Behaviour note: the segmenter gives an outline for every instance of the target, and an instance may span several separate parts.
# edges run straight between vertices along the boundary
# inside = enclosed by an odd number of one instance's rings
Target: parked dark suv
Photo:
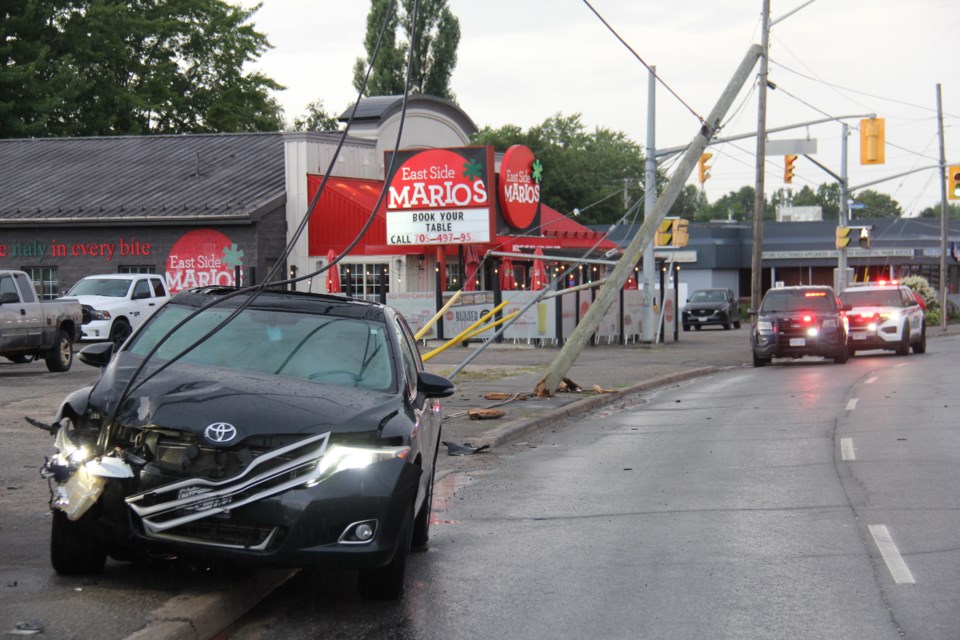
[[[708,289],[698,289],[691,294],[682,310],[682,325],[685,332],[692,327],[698,330],[703,326],[708,325],[721,326],[728,331],[732,327],[739,329],[741,325],[741,319],[739,307],[739,301],[733,291],[727,288],[710,288]]]
[[[763,366],[770,363],[773,357],[788,357],[819,356],[833,359],[838,365],[847,362],[849,355],[847,342],[848,322],[845,312],[850,309],[849,305],[842,305],[832,288],[827,286],[797,286],[775,288],[768,291],[764,297],[751,334],[754,366]]]

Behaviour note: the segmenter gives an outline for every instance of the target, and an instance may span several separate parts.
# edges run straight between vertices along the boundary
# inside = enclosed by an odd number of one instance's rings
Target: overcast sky
[[[909,216],[940,201],[939,172],[931,168],[893,179],[898,174],[938,164],[939,156],[936,108],[937,83],[941,85],[947,163],[960,164],[960,74],[957,51],[960,23],[958,0],[815,0],[771,0],[771,18],[778,21],[771,30],[769,78],[779,89],[768,92],[767,128],[783,127],[834,117],[874,113],[886,119],[886,165],[859,165],[859,117],[849,118],[848,176],[851,187],[884,180],[870,188],[892,195]],[[643,147],[646,143],[648,72],[580,0],[448,0],[461,25],[461,39],[451,84],[459,105],[479,127],[515,124],[525,129],[553,115],[580,113],[585,126],[620,130]],[[704,117],[710,112],[751,44],[760,43],[761,0],[590,0],[593,7],[692,110]],[[321,98],[328,111],[340,115],[357,97],[352,84],[353,62],[365,53],[362,46],[369,3],[365,0],[266,0],[252,21],[274,46],[256,66],[288,88],[278,95],[288,120],[304,112],[308,103]],[[755,180],[756,140],[752,138],[713,147],[713,174],[704,187],[710,202]],[[680,101],[658,85],[656,105],[656,147],[685,146],[697,133],[699,122]],[[817,160],[837,174],[841,173],[841,124],[832,122],[769,135],[771,139],[811,137],[818,141]],[[721,137],[757,131],[757,99],[755,72],[729,111]],[[797,162],[794,188],[831,181],[832,177],[802,157]],[[767,195],[783,186],[783,156],[768,156],[765,183]]]

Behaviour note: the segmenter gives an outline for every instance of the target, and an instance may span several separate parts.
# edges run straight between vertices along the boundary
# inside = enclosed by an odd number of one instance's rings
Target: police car
[[[924,353],[926,349],[926,333],[924,311],[913,291],[895,281],[880,281],[854,285],[841,291],[841,300],[853,308],[847,313],[849,324],[848,338],[850,355],[854,355],[856,351],[876,349],[893,350],[899,355],[907,355],[912,347],[913,353]]]

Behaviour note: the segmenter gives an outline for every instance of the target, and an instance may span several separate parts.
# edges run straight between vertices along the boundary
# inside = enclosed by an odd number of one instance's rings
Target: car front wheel
[[[73,358],[73,343],[69,334],[65,331],[61,330],[54,346],[45,353],[45,360],[48,370],[52,372],[65,372],[69,370],[71,366]]]
[[[63,575],[89,575],[101,573],[104,568],[107,554],[104,543],[96,529],[97,510],[94,508],[89,510],[76,521],[71,521],[65,512],[58,509],[53,510],[50,544],[51,564],[57,573]]]

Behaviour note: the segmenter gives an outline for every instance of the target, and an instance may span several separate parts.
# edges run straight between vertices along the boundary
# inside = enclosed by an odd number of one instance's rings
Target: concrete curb
[[[128,636],[125,640],[205,640],[213,637],[234,623],[264,598],[300,571],[296,569],[262,570],[241,582],[236,588],[223,592],[175,596],[147,615],[149,621],[145,627]]]

